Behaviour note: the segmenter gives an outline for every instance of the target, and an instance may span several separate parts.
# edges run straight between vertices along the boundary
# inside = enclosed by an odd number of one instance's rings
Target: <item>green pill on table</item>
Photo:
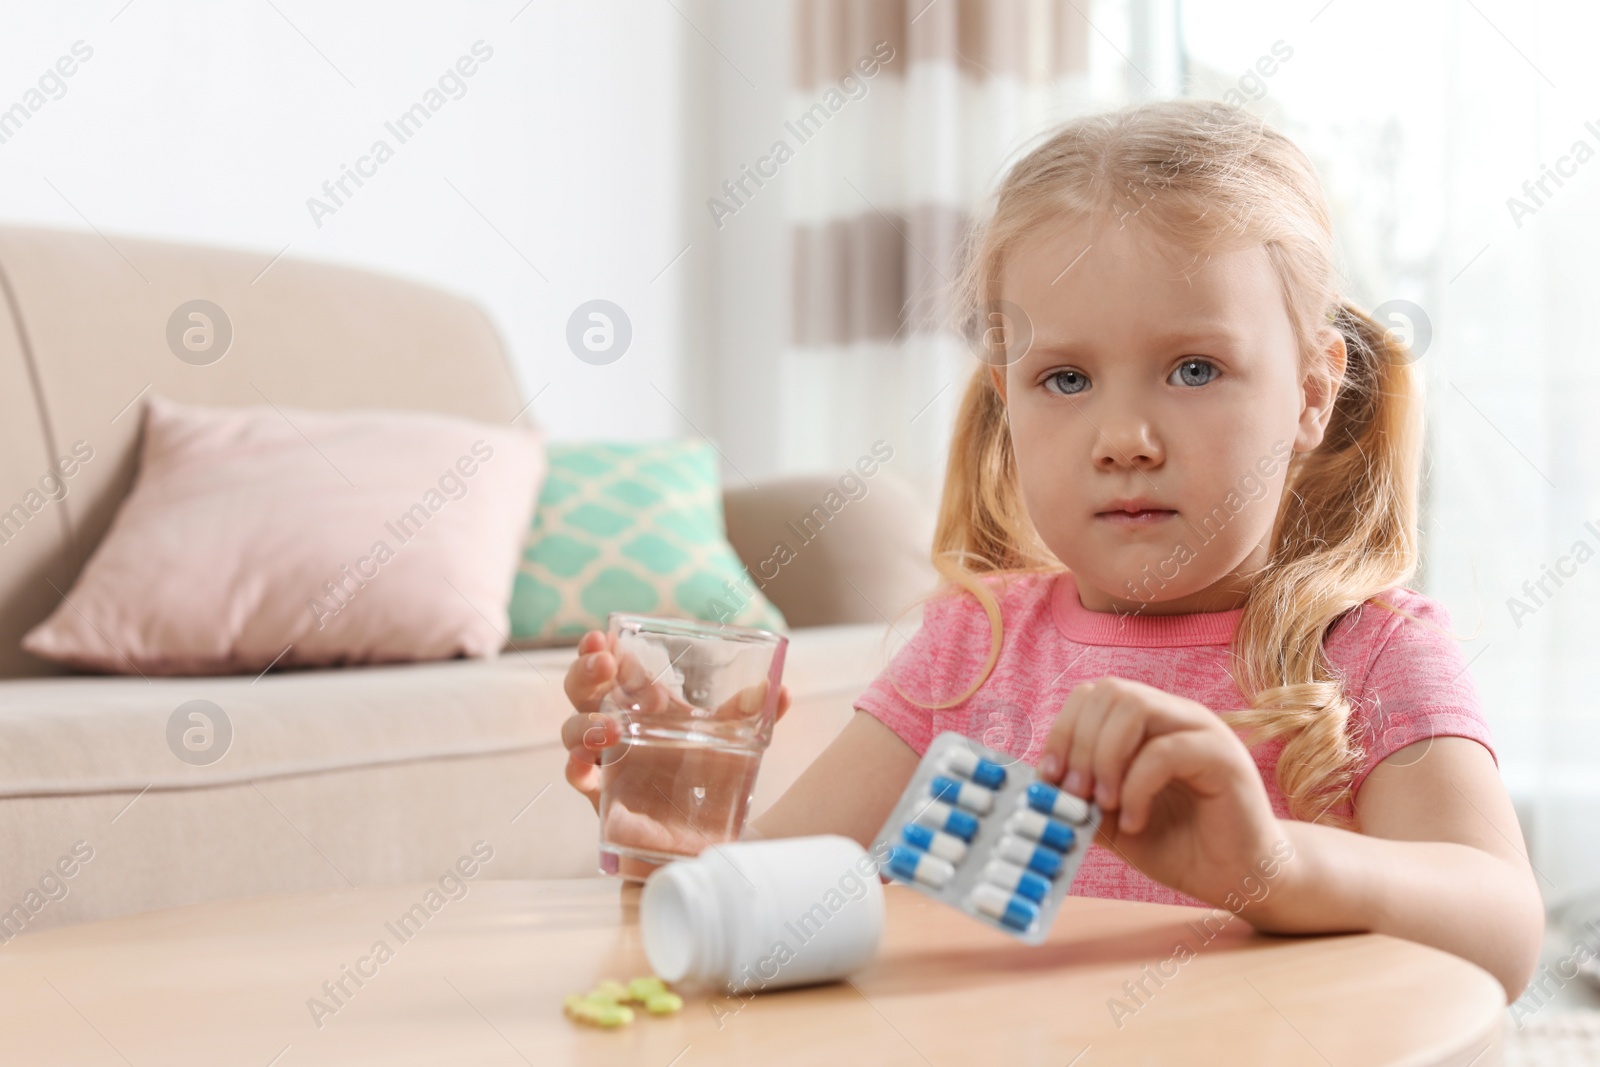
[[[617,1003],[632,999],[629,987],[613,979],[603,979],[588,996],[594,999],[602,999]]]
[[[576,1020],[605,1028],[613,1028],[630,1023],[634,1020],[632,1010],[611,1000],[582,994],[572,994],[564,999],[564,1007],[567,1014]]]
[[[610,1003],[600,1006],[597,1012],[595,1021],[604,1028],[613,1028],[631,1023],[633,1019],[633,1011],[629,1008],[619,1004]]]
[[[579,1021],[594,1021],[601,1007],[599,1003],[592,1000],[584,994],[570,994],[564,1000],[564,1010],[567,1015]]]
[[[646,1010],[652,1014],[660,1015],[673,1013],[681,1009],[683,1002],[681,997],[669,991],[663,990],[647,996],[644,1001]]]
[[[665,984],[660,978],[652,976],[635,978],[628,983],[627,991],[628,995],[627,999],[643,1002],[647,1001],[651,996],[668,991]]]
[[[665,982],[653,975],[633,979],[625,985],[613,979],[602,979],[591,992],[569,994],[563,999],[564,1012],[574,1020],[610,1029],[630,1024],[635,1014],[625,1003],[639,1003],[652,1014],[663,1015],[679,1011],[683,1004],[682,998],[668,989]]]

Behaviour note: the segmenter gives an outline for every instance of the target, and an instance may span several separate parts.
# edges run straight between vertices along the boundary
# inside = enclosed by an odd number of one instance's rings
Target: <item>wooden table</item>
[[[0,1062],[30,1065],[301,1067],[308,1064],[537,1065],[863,1064],[956,1067],[1141,1064],[1379,1067],[1386,1064],[1498,1064],[1503,991],[1485,971],[1442,952],[1378,935],[1291,939],[1262,937],[1231,916],[1207,942],[1195,922],[1227,912],[1070,898],[1047,944],[1031,949],[898,885],[887,887],[887,928],[880,956],[848,982],[737,999],[694,996],[677,1016],[646,1016],[618,1032],[582,1028],[563,1017],[560,998],[599,980],[648,974],[636,923],[638,888],[608,878],[567,881],[468,883],[468,893],[405,929],[393,924],[433,886],[343,890],[218,902],[25,935],[0,947]],[[347,995],[330,998],[323,984],[342,979]]]

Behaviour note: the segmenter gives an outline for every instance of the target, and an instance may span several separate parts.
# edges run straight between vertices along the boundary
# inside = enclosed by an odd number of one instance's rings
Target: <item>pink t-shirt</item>
[[[1003,641],[995,669],[981,687],[963,702],[943,711],[920,708],[898,695],[888,678],[916,699],[939,704],[965,691],[979,675],[991,649],[991,623],[976,599],[962,590],[927,602],[921,627],[855,704],[886,724],[921,757],[937,734],[950,729],[1035,765],[1054,719],[1074,686],[1110,675],[1140,681],[1222,712],[1247,706],[1224,664],[1243,609],[1169,616],[1121,615],[1084,609],[1070,573],[987,575],[984,580],[1000,599]],[[1352,703],[1351,736],[1366,751],[1354,783],[1356,790],[1377,763],[1406,745],[1435,736],[1463,736],[1495,751],[1464,657],[1452,637],[1368,602],[1341,617],[1324,640],[1330,663],[1342,674]],[[1089,848],[1071,889],[1076,895],[1195,905],[1204,903],[1149,879],[1108,849],[1096,844]],[[1393,587],[1381,599],[1447,633],[1450,619],[1442,605],[1410,589]],[[1285,741],[1263,743],[1252,751],[1275,813],[1289,818],[1285,799],[1276,782],[1276,765]]]

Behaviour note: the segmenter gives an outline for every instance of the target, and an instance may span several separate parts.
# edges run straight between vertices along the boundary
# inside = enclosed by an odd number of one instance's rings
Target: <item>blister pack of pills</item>
[[[873,855],[889,854],[886,866],[889,876],[1030,944],[1043,942],[1102,816],[1096,805],[1038,781],[1035,767],[948,730],[935,737],[873,845]]]

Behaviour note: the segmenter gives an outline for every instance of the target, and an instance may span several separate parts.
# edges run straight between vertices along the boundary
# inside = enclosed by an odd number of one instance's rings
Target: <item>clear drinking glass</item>
[[[600,810],[601,871],[642,879],[654,865],[697,854],[707,846],[740,838],[762,755],[769,744],[775,719],[787,638],[769,631],[682,619],[612,612],[608,620],[608,645],[618,664],[616,684],[601,700],[601,711],[621,723],[620,742],[602,750]]]

